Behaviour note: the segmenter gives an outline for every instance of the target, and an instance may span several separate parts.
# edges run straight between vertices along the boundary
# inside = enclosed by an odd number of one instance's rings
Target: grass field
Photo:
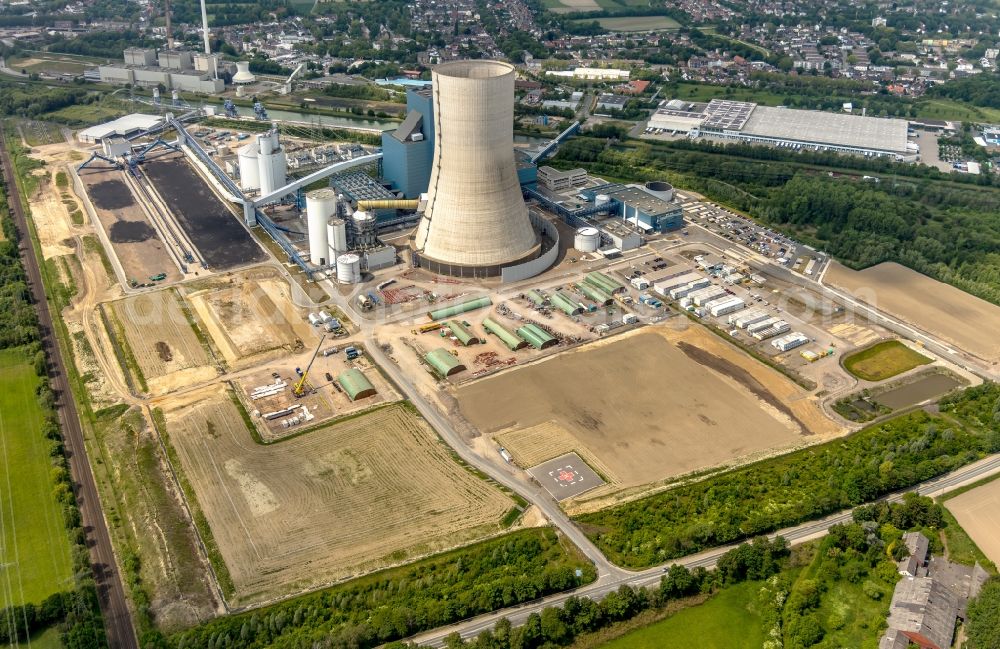
[[[60,639],[60,634],[57,628],[50,627],[30,638],[30,645],[31,649],[62,649],[64,646]]]
[[[852,354],[844,358],[843,365],[848,372],[863,380],[872,381],[882,381],[922,365],[932,363],[930,359],[909,348],[901,342],[896,340],[882,342]]]
[[[674,30],[680,28],[680,24],[672,18],[665,16],[637,16],[633,17],[619,17],[601,18],[597,19],[601,26],[609,30],[619,32],[641,32],[665,30]]]
[[[681,611],[665,620],[629,634],[603,645],[603,649],[666,649],[670,648],[701,649],[759,649],[766,638],[760,616],[755,609],[760,582],[747,582],[724,590],[704,604]]]
[[[72,588],[73,578],[69,539],[65,529],[60,507],[54,496],[49,442],[42,435],[43,414],[36,401],[35,390],[40,381],[31,366],[25,362],[23,349],[12,349],[0,351],[0,496],[0,540],[0,607],[29,602],[38,603],[51,594]]]

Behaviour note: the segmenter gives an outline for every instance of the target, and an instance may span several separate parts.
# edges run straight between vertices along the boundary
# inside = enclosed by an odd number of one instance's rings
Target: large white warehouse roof
[[[108,137],[119,136],[125,137],[146,129],[152,128],[161,122],[161,116],[134,113],[119,118],[112,121],[97,125],[81,130],[77,136],[79,141],[93,143],[99,142]]]

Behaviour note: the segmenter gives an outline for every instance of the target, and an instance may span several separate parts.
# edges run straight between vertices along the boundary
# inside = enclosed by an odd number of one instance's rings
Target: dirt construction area
[[[662,326],[595,343],[522,368],[458,387],[457,396],[463,415],[483,433],[499,433],[495,438],[526,468],[574,450],[611,483],[587,495],[590,499],[619,489],[660,482],[696,471],[809,443],[841,432],[807,396],[806,392],[783,376],[725,344],[698,326],[675,331]]]
[[[885,263],[860,271],[854,271],[832,261],[824,279],[826,283],[850,292],[858,299],[880,309],[987,361],[994,362],[1000,360],[1000,338],[983,334],[983,332],[1000,330],[1000,307],[895,263]]]
[[[448,449],[425,422],[400,403],[269,446],[254,443],[229,392],[215,386],[164,410],[170,441],[191,484],[235,584],[236,593],[229,604],[246,605],[353,577],[447,548],[462,545],[500,531],[500,520],[515,505],[508,497],[455,462]]]
[[[273,268],[257,268],[220,280],[207,281],[207,287],[187,292],[187,298],[229,365],[235,367],[243,366],[269,358],[282,351],[289,352],[301,349],[305,345],[314,347],[315,332],[306,319],[306,314],[292,304],[289,283]]]
[[[1000,566],[1000,478],[945,501],[945,505],[976,544],[991,561]]]
[[[134,374],[138,371],[151,394],[162,394],[189,383],[216,377],[217,370],[209,352],[196,333],[191,314],[187,312],[178,293],[173,288],[139,295],[105,305],[105,312],[113,321],[113,328],[124,353],[127,369]]]
[[[95,212],[128,278],[143,284],[151,276],[165,272],[167,281],[173,281],[181,278],[180,271],[170,257],[163,242],[146,217],[141,207],[136,202],[129,188],[121,177],[124,172],[114,169],[95,168],[82,169],[79,174]]]

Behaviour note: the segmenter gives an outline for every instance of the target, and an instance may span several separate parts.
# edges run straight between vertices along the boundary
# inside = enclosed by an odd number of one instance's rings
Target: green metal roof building
[[[447,323],[447,326],[455,337],[456,337],[463,346],[468,346],[474,344],[478,344],[480,341],[478,337],[473,334],[471,330],[462,323],[456,320],[452,320]]]
[[[550,301],[535,289],[532,289],[528,291],[527,290],[526,295],[527,299],[533,303],[534,305],[539,307],[547,305]]]
[[[465,365],[459,362],[449,351],[443,348],[437,348],[427,353],[424,358],[430,367],[435,370],[439,377],[444,378],[463,371],[467,369]]]
[[[610,293],[600,288],[586,283],[577,284],[577,288],[588,298],[600,304],[605,306],[613,303],[613,299]]]
[[[488,306],[492,304],[490,297],[484,296],[432,311],[427,314],[429,318],[433,321],[449,318]]]
[[[488,317],[482,323],[485,330],[497,336],[510,350],[515,351],[524,347],[529,343],[519,338],[498,322]]]
[[[533,347],[540,350],[558,344],[558,340],[552,336],[547,332],[534,324],[529,323],[517,329],[516,333]]]
[[[625,286],[604,273],[597,271],[592,271],[585,277],[585,282],[612,294],[625,289]]]
[[[568,315],[571,316],[579,315],[583,310],[579,303],[571,298],[561,291],[559,291],[552,295],[551,301],[553,305],[561,310]]]
[[[376,389],[360,370],[352,368],[341,373],[338,377],[338,382],[352,401],[373,396],[377,393]]]

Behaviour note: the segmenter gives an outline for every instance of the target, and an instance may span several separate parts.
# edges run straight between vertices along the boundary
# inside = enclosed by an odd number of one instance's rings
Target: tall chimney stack
[[[167,40],[167,46],[168,50],[174,50],[174,41],[172,33],[170,0],[164,0],[165,12],[165,25]]]

